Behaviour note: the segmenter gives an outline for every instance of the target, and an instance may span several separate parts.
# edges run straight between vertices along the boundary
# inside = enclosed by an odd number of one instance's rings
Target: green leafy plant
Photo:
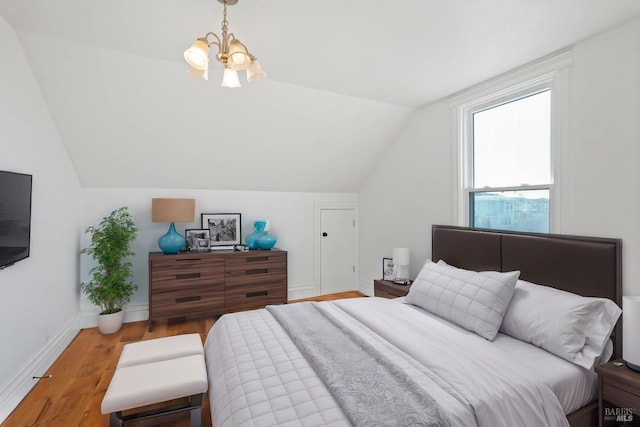
[[[81,284],[81,288],[91,303],[101,307],[101,314],[110,314],[120,311],[125,304],[129,302],[137,286],[128,280],[132,271],[132,266],[131,262],[125,262],[125,258],[136,254],[129,248],[137,234],[138,230],[126,206],[113,211],[109,216],[103,218],[98,227],[91,226],[86,229],[86,233],[91,235],[91,244],[81,252],[91,256],[99,263],[90,272],[93,277],[91,281]]]

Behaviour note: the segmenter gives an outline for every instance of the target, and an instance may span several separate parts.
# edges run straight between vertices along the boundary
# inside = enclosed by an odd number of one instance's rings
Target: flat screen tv
[[[0,269],[3,269],[15,263],[28,257],[30,253],[31,205],[32,181],[32,175],[4,171],[0,171]]]

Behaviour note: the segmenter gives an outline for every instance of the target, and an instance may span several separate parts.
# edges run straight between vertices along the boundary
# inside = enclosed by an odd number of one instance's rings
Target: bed
[[[497,426],[520,425],[597,426],[596,376],[593,365],[621,355],[621,326],[618,320],[621,301],[621,240],[613,239],[497,232],[448,226],[432,226],[432,261],[427,261],[406,299],[361,298],[321,303],[299,303],[222,316],[212,328],[205,343],[212,422],[216,427],[230,426],[297,425],[347,426],[352,425],[410,425]],[[595,341],[587,335],[579,352],[557,343],[537,342],[537,337],[522,336],[519,327],[544,304],[531,305],[530,295],[547,295],[551,287],[585,297],[566,294],[570,313],[575,301],[597,304],[599,320],[606,314],[610,327],[588,326],[592,336],[602,338],[602,345],[589,353],[587,343]],[[444,298],[434,298],[434,291],[447,295],[435,277],[446,277],[452,289],[459,286],[456,302],[479,279],[487,290],[497,281],[500,290],[492,297],[505,299],[504,319],[493,312],[477,321],[474,305],[479,297],[462,312],[451,311]],[[448,309],[448,315],[438,315],[438,309]],[[458,275],[453,283],[447,274]],[[491,302],[490,311],[501,303]]]

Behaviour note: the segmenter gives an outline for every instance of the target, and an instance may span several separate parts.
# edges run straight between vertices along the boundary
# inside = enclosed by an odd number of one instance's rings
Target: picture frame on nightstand
[[[382,271],[382,280],[386,280],[391,281],[394,279],[394,270],[393,259],[391,258],[383,258]]]

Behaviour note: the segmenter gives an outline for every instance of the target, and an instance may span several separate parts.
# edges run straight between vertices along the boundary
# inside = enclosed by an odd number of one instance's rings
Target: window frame
[[[568,107],[569,74],[568,69],[572,62],[571,51],[567,50],[535,62],[472,88],[452,97],[449,103],[452,109],[454,146],[457,165],[453,181],[455,186],[454,194],[456,194],[453,216],[457,225],[470,226],[470,195],[474,192],[528,190],[549,189],[549,233],[559,233],[564,228],[561,204],[562,183],[561,174],[565,148],[562,142],[567,139],[565,133],[568,127],[565,111]],[[473,113],[491,108],[541,92],[550,90],[551,113],[550,152],[550,184],[501,187],[473,187]]]

